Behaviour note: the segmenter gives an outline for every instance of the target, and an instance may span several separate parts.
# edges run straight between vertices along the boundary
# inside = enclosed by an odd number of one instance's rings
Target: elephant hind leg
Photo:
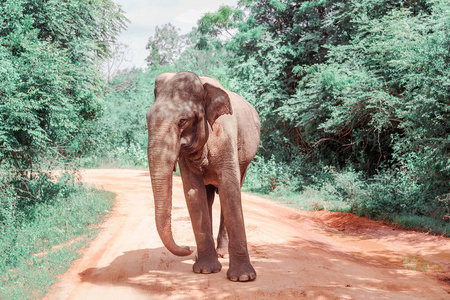
[[[222,209],[220,215],[220,219],[219,232],[217,238],[217,247],[216,249],[218,257],[224,258],[228,258],[228,238],[224,221]],[[212,206],[214,202],[215,193],[218,193],[218,188],[212,185],[207,185],[206,188],[209,214],[212,226]],[[212,227],[211,230],[212,233]]]
[[[206,188],[207,198],[209,214],[210,221],[211,227],[211,234],[213,234],[212,224],[212,208],[214,201],[216,189],[216,187],[212,185],[207,185]]]
[[[224,258],[228,258],[229,257],[228,252],[228,237],[225,225],[223,213],[222,208],[221,209],[220,218],[220,222],[219,231],[217,239],[217,249],[216,249],[218,257]]]

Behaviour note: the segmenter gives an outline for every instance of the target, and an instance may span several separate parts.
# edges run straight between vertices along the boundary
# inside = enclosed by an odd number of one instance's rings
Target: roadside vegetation
[[[183,35],[172,24],[158,26],[148,42],[147,70],[125,70],[112,79],[106,99],[107,110],[98,123],[95,143],[105,150],[85,159],[97,163],[105,161],[112,166],[146,166],[145,114],[153,100],[152,91],[155,77],[162,72],[187,70],[219,79],[226,87],[240,94],[256,107],[262,120],[262,139],[260,149],[247,174],[244,190],[269,196],[303,209],[323,209],[344,211],[432,233],[448,235],[450,214],[450,53],[450,6],[446,1],[432,0],[408,1],[240,1],[237,8],[223,6],[216,12],[205,14],[190,33]],[[123,107],[133,107],[132,112]]]
[[[312,201],[308,206],[317,209],[327,208],[353,212],[366,217],[397,223],[405,227],[448,235],[450,210],[450,105],[450,38],[450,5],[444,1],[301,1],[274,1],[262,2],[246,1],[243,5],[251,12],[249,18],[238,26],[239,31],[228,44],[239,53],[233,57],[237,89],[258,107],[263,121],[263,143],[252,172],[269,193],[297,193],[299,202]],[[249,186],[249,190],[262,188],[257,183]],[[251,80],[241,80],[245,75]]]
[[[110,0],[74,1],[2,0],[0,4],[0,261],[0,299],[35,299],[44,296],[51,284],[55,282],[57,274],[66,271],[80,251],[95,235],[98,223],[102,221],[112,206],[113,195],[86,187],[77,181],[76,168],[78,157],[86,151],[88,133],[93,123],[102,113],[106,82],[99,70],[103,61],[110,56],[115,36],[125,27],[126,21],[120,8]]]
[[[80,249],[86,246],[95,236],[98,230],[98,224],[102,222],[112,207],[115,196],[111,193],[90,188],[78,183],[73,174],[58,175],[59,179],[54,182],[34,183],[41,188],[41,193],[45,196],[40,199],[29,199],[33,204],[18,203],[13,191],[7,190],[0,193],[2,200],[2,206],[0,212],[2,230],[0,237],[0,299],[36,299],[45,296],[52,284],[56,282],[58,274],[65,272],[80,255]]]
[[[95,232],[96,225],[110,210],[112,196],[81,185],[77,180],[76,168],[109,167],[147,168],[145,112],[153,102],[153,90],[155,77],[165,71],[189,71],[216,78],[227,88],[243,96],[258,110],[262,123],[260,149],[249,169],[244,187],[246,191],[261,194],[302,209],[344,211],[400,225],[404,227],[449,236],[450,217],[450,4],[444,0],[416,0],[412,1],[372,0],[345,1],[241,0],[237,7],[222,6],[218,11],[205,14],[189,34],[183,34],[171,24],[161,24],[148,41],[147,69],[120,69],[127,48],[114,40],[127,23],[119,7],[110,0],[72,1],[2,0],[0,6],[0,235],[0,299],[39,298],[54,280],[54,274],[64,271]]]

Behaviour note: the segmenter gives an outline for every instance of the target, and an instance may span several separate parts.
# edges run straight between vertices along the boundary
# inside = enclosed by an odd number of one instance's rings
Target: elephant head
[[[166,248],[175,255],[184,256],[193,253],[188,247],[180,247],[174,242],[171,225],[172,195],[172,172],[180,156],[194,156],[202,153],[209,136],[209,132],[213,126],[216,119],[223,114],[232,114],[231,104],[228,94],[218,86],[204,82],[195,73],[185,72],[178,73],[164,73],[158,76],[155,82],[155,102],[147,113],[148,135],[148,156],[150,173],[155,204],[155,216],[157,230]]]

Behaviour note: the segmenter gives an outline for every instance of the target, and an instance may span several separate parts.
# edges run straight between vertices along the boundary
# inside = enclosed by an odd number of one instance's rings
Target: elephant
[[[189,247],[182,247],[174,242],[171,225],[172,195],[172,172],[178,163],[182,180],[184,193],[197,247],[197,259],[193,266],[193,272],[206,274],[219,272],[222,267],[217,256],[229,256],[229,268],[226,276],[232,281],[250,281],[256,279],[256,272],[250,261],[248,250],[241,200],[241,188],[249,165],[256,154],[260,140],[260,120],[257,112],[248,102],[235,93],[225,89],[216,79],[197,75],[191,72],[162,73],[156,78],[154,91],[155,101],[147,113],[148,137],[148,158],[151,182],[155,205],[155,220],[158,233],[165,247],[174,255],[185,256],[192,253]],[[215,249],[212,227],[212,209],[215,193],[219,194],[221,211],[219,232]]]

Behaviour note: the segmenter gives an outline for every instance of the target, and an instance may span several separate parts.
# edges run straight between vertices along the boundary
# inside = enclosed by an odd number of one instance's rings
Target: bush
[[[45,173],[41,173],[32,178],[27,177],[23,177],[19,181],[17,177],[9,178],[2,174],[1,180],[4,187],[0,193],[0,245],[3,249],[0,253],[0,267],[4,266],[14,267],[17,259],[29,254],[27,248],[33,246],[24,244],[18,248],[16,242],[20,235],[21,228],[42,218],[48,217],[49,211],[52,207],[62,205],[66,198],[74,194],[77,190],[74,178],[71,174],[65,173],[59,178],[50,180],[50,176]]]
[[[97,229],[94,225],[98,224],[111,209],[114,198],[112,194],[88,188],[78,183],[73,175],[65,174],[58,179],[46,180],[42,179],[30,180],[26,186],[42,191],[43,198],[36,198],[26,201],[33,201],[24,205],[20,204],[25,198],[19,196],[14,189],[6,187],[0,191],[0,272],[0,299],[24,299],[40,297],[44,296],[51,284],[56,281],[56,275],[67,270],[71,263],[78,255],[77,250],[88,242]],[[6,179],[3,177],[3,185]],[[47,197],[50,193],[52,197]]]
[[[99,65],[104,57],[109,55],[110,44],[124,27],[125,18],[118,5],[111,1],[75,1],[71,2],[55,1],[19,0],[15,1],[2,1],[0,19],[0,84],[0,168],[13,169],[19,172],[36,172],[48,170],[53,160],[73,160],[80,144],[79,134],[99,115],[103,98],[104,82],[99,71]]]
[[[346,170],[338,172],[333,167],[327,167],[326,170],[331,174],[331,178],[323,184],[320,188],[324,193],[328,196],[329,200],[346,202],[353,206],[357,201],[367,193],[366,183],[363,177],[363,172],[357,172],[350,168]]]
[[[449,119],[450,71],[450,22],[448,1],[436,0],[407,3],[386,0],[382,1],[290,1],[248,2],[240,4],[248,10],[249,17],[237,26],[238,32],[228,44],[235,54],[230,62],[234,75],[233,85],[256,107],[262,118],[262,144],[260,153],[266,160],[257,162],[256,172],[263,182],[261,186],[267,190],[286,185],[319,198],[347,202],[355,213],[369,217],[392,220],[394,216],[417,215],[441,220],[448,215],[448,195],[450,191],[450,124]],[[334,171],[323,172],[323,166],[327,166]],[[278,17],[281,23],[271,21]]]
[[[146,113],[154,101],[153,88],[154,90],[154,83],[157,73],[150,71],[145,72],[142,70],[133,69],[117,76],[108,84],[108,92],[106,95],[102,116],[85,132],[86,143],[82,152],[82,165],[86,167],[97,167],[101,166],[114,167],[145,167],[147,164],[147,134]]]

